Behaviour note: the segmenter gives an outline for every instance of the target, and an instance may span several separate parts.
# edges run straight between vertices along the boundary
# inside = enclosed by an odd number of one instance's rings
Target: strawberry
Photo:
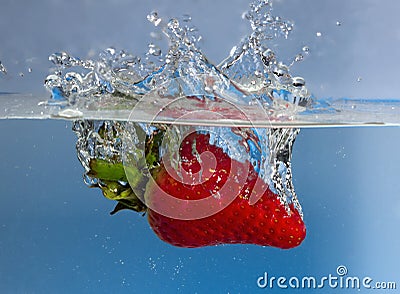
[[[288,249],[298,246],[305,238],[306,230],[302,217],[292,204],[285,206],[280,200],[259,177],[251,164],[247,162],[243,163],[231,158],[220,147],[210,144],[210,135],[194,132],[184,138],[179,149],[180,163],[178,170],[171,168],[167,161],[158,158],[157,150],[159,146],[156,140],[149,140],[146,147],[146,159],[150,167],[152,178],[148,181],[144,198],[145,206],[138,198],[129,186],[123,183],[128,181],[123,175],[123,168],[121,164],[108,163],[92,159],[90,175],[99,177],[99,186],[107,198],[117,200],[118,204],[112,214],[124,208],[140,211],[146,211],[150,226],[160,239],[174,246],[193,248],[223,244],[254,244]],[[163,136],[158,132],[159,139]]]
[[[250,164],[240,163],[231,158],[218,147],[209,143],[209,135],[193,133],[184,139],[179,151],[182,164],[183,173],[189,177],[203,170],[202,179],[190,182],[182,180],[174,170],[167,169],[163,163],[153,174],[155,181],[148,189],[146,196],[146,204],[150,206],[148,210],[148,219],[151,227],[161,240],[179,247],[199,247],[229,243],[243,243],[277,247],[286,249],[298,246],[305,239],[306,230],[302,219],[297,210],[290,204],[290,215],[277,196],[270,190],[266,184],[261,184],[257,174]],[[214,214],[201,218],[193,218],[190,214],[201,215],[201,211],[194,211],[195,207],[190,208],[190,202],[209,198],[208,205],[199,208],[203,210],[218,206],[222,200],[216,196],[232,177],[231,169],[233,164],[237,166],[239,175],[248,172],[244,182],[230,181],[229,191],[236,193],[229,205],[222,204],[222,209]],[[249,204],[250,196],[258,193],[262,194],[254,205]],[[185,201],[180,201],[172,208],[167,206],[171,203],[168,198],[172,197]],[[217,160],[215,167],[209,168],[209,164],[212,160],[212,154]],[[199,159],[198,154],[207,154]]]

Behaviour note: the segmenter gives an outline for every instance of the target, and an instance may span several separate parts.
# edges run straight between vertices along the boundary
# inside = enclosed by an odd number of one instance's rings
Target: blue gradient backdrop
[[[300,247],[289,251],[251,246],[223,246],[199,249],[174,248],[157,239],[142,216],[129,212],[122,212],[112,217],[108,214],[115,204],[102,197],[100,190],[87,188],[82,181],[83,170],[75,155],[75,137],[68,121],[0,121],[0,293],[257,293],[279,291],[275,285],[273,289],[258,289],[256,279],[267,271],[270,276],[314,276],[318,278],[336,273],[337,266],[345,264],[351,276],[369,276],[376,281],[396,281],[400,287],[398,262],[400,258],[399,248],[400,200],[399,162],[400,128],[369,128],[303,129],[294,145],[293,164],[295,187],[303,206],[308,232],[307,238]],[[140,1],[20,1],[2,0],[0,12],[0,59],[10,72],[0,77],[0,92],[14,91],[48,95],[41,86],[50,66],[47,56],[63,49],[81,58],[110,46],[140,53],[145,51],[149,33],[154,30],[145,19],[150,10],[158,9],[160,15],[169,17],[190,13],[204,40],[201,45],[209,58],[219,62],[249,29],[240,16],[249,4],[245,1]],[[400,39],[399,29],[395,24],[383,31],[381,22],[389,22],[399,5],[396,1],[381,1],[379,7],[372,1],[276,1],[276,13],[295,21],[297,28],[287,46],[280,47],[283,56],[293,56],[305,45],[311,45],[314,54],[293,70],[305,77],[311,90],[318,96],[398,98],[395,70],[399,67],[395,58]],[[340,289],[325,288],[318,293],[341,293]],[[316,40],[315,31],[323,32],[322,38]],[[370,21],[373,14],[381,23]],[[361,83],[355,82],[358,76],[364,77]],[[371,34],[378,41],[370,43]],[[337,28],[336,21],[344,24]],[[34,70],[27,74],[28,66]]]

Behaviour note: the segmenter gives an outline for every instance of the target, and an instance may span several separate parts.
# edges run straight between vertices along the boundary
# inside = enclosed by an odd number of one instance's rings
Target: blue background
[[[246,293],[269,292],[275,289],[258,289],[256,279],[267,271],[270,276],[314,276],[318,278],[336,273],[337,266],[346,265],[351,276],[370,276],[376,281],[396,281],[399,285],[400,238],[398,232],[400,221],[399,145],[400,128],[319,128],[302,130],[295,144],[293,158],[294,185],[301,201],[308,230],[307,238],[300,247],[288,251],[254,246],[235,245],[196,249],[175,248],[158,240],[143,217],[136,213],[122,212],[112,217],[108,213],[115,204],[102,197],[99,190],[86,188],[82,180],[83,170],[75,154],[75,136],[71,129],[71,123],[62,121],[0,121],[0,172],[0,293],[107,293],[112,291],[131,293],[202,293],[206,292],[229,293]],[[151,41],[148,33],[154,30],[145,19],[150,10],[157,9],[160,15],[170,17],[189,13],[204,38],[201,46],[208,57],[218,63],[250,28],[240,17],[249,4],[245,1],[149,1],[20,1],[2,0],[0,15],[0,59],[9,69],[7,76],[0,76],[0,91],[20,91],[48,95],[41,86],[50,66],[47,56],[62,49],[83,57],[112,45],[139,53],[146,51],[146,44]],[[399,5],[396,1],[360,1],[283,1],[276,1],[276,14],[294,20],[296,28],[292,38],[279,47],[283,59],[293,56],[306,44],[312,48],[311,56],[293,69],[306,78],[309,87],[317,96],[397,98],[396,54],[400,37],[399,28],[391,24]],[[326,287],[320,293],[340,292]],[[323,32],[321,39],[314,36],[317,31]],[[336,21],[341,21],[343,26],[336,26]],[[362,82],[355,82],[362,75]],[[26,71],[32,66],[32,74]]]
[[[296,142],[293,156],[294,184],[303,206],[308,231],[307,238],[300,247],[290,250],[283,250],[253,246],[235,245],[196,249],[175,248],[158,240],[149,227],[145,217],[127,210],[111,217],[108,213],[114,206],[113,202],[103,198],[99,190],[86,188],[82,180],[82,168],[75,155],[75,137],[68,122],[56,121],[1,121],[0,128],[4,142],[1,147],[0,248],[0,287],[3,293],[72,293],[76,292],[105,293],[113,291],[135,293],[142,291],[146,293],[196,293],[212,292],[227,293],[252,293],[258,290],[256,279],[267,271],[270,276],[300,277],[310,275],[320,278],[329,274],[336,275],[336,266],[345,265],[351,276],[370,276],[376,281],[398,281],[400,203],[398,173],[400,156],[397,150],[400,129],[396,128],[379,128],[303,129]],[[320,293],[338,292],[325,287]]]

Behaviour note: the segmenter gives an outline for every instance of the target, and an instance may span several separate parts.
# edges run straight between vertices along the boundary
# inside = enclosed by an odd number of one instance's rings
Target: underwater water
[[[386,66],[395,54],[391,48],[396,46],[397,28],[371,25],[367,20],[372,14],[383,22],[393,10],[391,1],[386,1],[382,7],[359,1],[348,3],[305,1],[300,2],[274,1],[274,12],[270,0],[253,1],[247,14],[247,3],[233,3],[229,9],[223,1],[213,3],[217,14],[201,9],[205,3],[144,3],[131,6],[123,1],[118,6],[104,1],[117,17],[94,28],[89,24],[104,11],[88,2],[68,6],[71,19],[86,19],[80,26],[70,20],[70,26],[46,27],[39,21],[36,27],[44,29],[38,40],[26,38],[27,50],[10,50],[18,41],[13,34],[0,51],[0,129],[3,136],[1,145],[0,290],[6,293],[69,292],[91,292],[202,293],[208,291],[223,293],[252,293],[258,291],[312,291],[326,293],[381,288],[393,292],[398,284],[397,263],[400,238],[396,232],[400,220],[397,177],[399,159],[397,151],[399,128],[400,115],[394,78],[395,66]],[[126,173],[139,166],[134,161],[142,151],[136,131],[144,131],[151,138],[154,131],[172,130],[172,139],[160,147],[160,164],[165,164],[166,154],[171,156],[172,166],[181,164],[167,149],[174,149],[190,124],[199,132],[210,134],[210,144],[223,149],[231,158],[241,163],[250,162],[250,166],[276,195],[289,214],[289,204],[301,215],[307,228],[307,237],[298,247],[286,250],[265,246],[235,244],[192,249],[174,247],[158,239],[142,214],[124,210],[110,217],[116,203],[103,197],[99,188],[115,185],[134,188],[137,179],[111,180],[93,172],[92,160],[105,160],[115,166],[123,161]],[[57,22],[51,12],[63,5],[47,1],[41,4],[48,10],[38,11],[29,18]],[[153,27],[150,44],[139,50],[142,30],[137,30],[147,19]],[[115,120],[109,125],[122,129],[116,132],[96,127],[91,133],[92,120]],[[136,16],[128,26],[121,7],[137,8]],[[311,23],[305,14],[298,14],[298,7],[318,10]],[[370,35],[383,39],[365,51],[365,43]],[[12,14],[19,6],[10,2],[4,7]],[[26,27],[20,24],[12,28],[27,34]],[[139,57],[129,52],[148,51]],[[66,120],[34,120],[41,118],[60,118]],[[124,142],[127,129],[132,137]],[[36,47],[41,35],[44,44]],[[226,28],[217,24],[217,20],[227,24]],[[42,36],[50,36],[48,45]],[[168,18],[182,13],[182,18]],[[131,31],[136,37],[126,38]],[[202,27],[202,20],[210,25]]]
[[[112,291],[131,293],[141,292],[156,293],[161,292],[203,293],[210,290],[222,293],[253,293],[258,291],[257,278],[267,272],[271,276],[301,277],[313,275],[318,279],[329,274],[336,275],[337,266],[346,265],[349,276],[370,277],[375,281],[398,281],[398,262],[400,239],[397,233],[400,216],[399,184],[397,180],[400,159],[397,147],[399,143],[399,128],[315,128],[302,130],[296,141],[292,159],[295,189],[302,204],[308,235],[300,247],[288,250],[250,245],[229,245],[196,249],[177,248],[158,240],[142,215],[125,210],[113,216],[108,215],[114,206],[113,202],[103,197],[97,189],[88,189],[82,180],[83,169],[76,157],[75,145],[76,137],[71,130],[71,123],[60,121],[20,121],[8,120],[0,124],[4,142],[1,146],[1,163],[0,266],[1,290],[6,293],[69,292],[97,292],[104,293]],[[326,285],[315,292],[336,293],[340,288],[332,289]]]

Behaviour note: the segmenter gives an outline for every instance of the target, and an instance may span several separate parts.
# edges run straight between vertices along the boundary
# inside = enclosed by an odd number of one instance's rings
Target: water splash
[[[306,46],[294,57],[292,63],[287,65],[279,61],[278,54],[271,49],[277,37],[287,39],[294,27],[292,23],[273,14],[272,0],[260,0],[252,3],[248,12],[242,16],[249,21],[252,30],[251,34],[243,39],[239,45],[234,47],[227,58],[218,66],[210,63],[197,44],[201,38],[196,28],[191,25],[191,17],[173,18],[166,21],[155,12],[148,14],[147,19],[166,36],[169,42],[168,50],[164,53],[156,44],[150,43],[145,56],[137,56],[122,50],[109,48],[100,53],[96,60],[82,60],[63,52],[53,54],[48,58],[56,67],[54,73],[46,78],[45,85],[52,95],[51,101],[61,105],[75,105],[84,106],[91,102],[99,103],[105,96],[124,100],[123,107],[134,107],[142,99],[148,99],[149,95],[158,99],[168,99],[175,97],[184,97],[179,103],[179,108],[194,111],[201,105],[200,110],[225,101],[237,106],[248,106],[261,107],[272,119],[281,115],[289,116],[308,109],[313,103],[312,97],[307,88],[305,78],[291,75],[291,67],[294,63],[303,61],[311,50]],[[197,131],[210,133],[210,143],[220,147],[233,158],[243,162],[248,161],[287,207],[292,202],[301,214],[301,208],[292,184],[291,159],[292,147],[299,129],[207,128],[196,126]],[[100,159],[113,164],[123,162],[125,153],[132,154],[136,158],[144,155],[140,147],[144,143],[133,135],[139,129],[151,138],[153,132],[164,126],[112,121],[84,121],[75,121],[74,130],[78,136],[77,149],[78,157],[86,171],[85,181],[90,185],[96,184],[99,180],[89,174],[91,159]],[[174,140],[166,147],[178,150],[173,144],[182,141],[179,136],[186,133],[182,126],[174,126]],[[178,167],[180,158],[172,153],[171,159]],[[128,143],[130,150],[123,149],[123,140],[134,140]],[[193,105],[194,100],[203,103]],[[167,152],[161,147],[160,153]]]
[[[131,106],[144,96],[157,89],[164,89],[164,96],[194,96],[200,99],[206,98],[213,99],[217,89],[224,88],[224,94],[220,93],[224,99],[231,99],[233,103],[248,104],[255,100],[260,101],[266,110],[281,110],[294,113],[302,111],[313,102],[304,80],[299,84],[299,77],[292,77],[290,70],[292,64],[303,60],[309,49],[303,48],[303,52],[295,56],[291,65],[286,65],[278,60],[276,53],[270,48],[276,38],[287,38],[293,29],[293,24],[272,13],[272,2],[268,0],[252,2],[250,10],[243,16],[250,22],[252,33],[231,50],[231,54],[218,66],[211,64],[198,46],[198,42],[201,38],[196,29],[191,23],[191,17],[173,18],[166,21],[155,12],[148,14],[147,19],[168,38],[169,48],[165,53],[153,43],[148,44],[148,52],[143,56],[137,56],[122,50],[118,51],[114,48],[109,48],[100,53],[96,60],[82,60],[63,52],[53,54],[48,58],[56,67],[55,72],[46,78],[45,86],[51,93],[53,102],[59,102],[63,104],[84,106],[105,96],[121,97],[131,102]],[[210,88],[209,77],[212,77],[214,88]]]
[[[256,1],[251,4],[251,10],[243,16],[251,22],[252,33],[242,41],[240,45],[232,48],[230,55],[218,67],[233,81],[248,92],[256,95],[256,97],[264,102],[264,107],[271,109],[278,108],[282,105],[282,101],[290,102],[293,105],[298,106],[293,111],[302,111],[303,107],[307,107],[311,105],[312,101],[311,95],[306,87],[304,79],[300,77],[292,77],[290,70],[291,65],[304,59],[302,52],[294,57],[294,62],[288,66],[278,60],[277,55],[271,48],[274,40],[281,37],[287,39],[294,28],[291,22],[283,20],[280,16],[273,16],[272,1],[266,0],[261,1]],[[310,53],[308,47],[303,47],[304,54]]]
[[[142,159],[147,155],[145,146],[151,144],[152,137],[161,129],[169,132],[164,136],[163,143],[158,149],[159,157],[170,161],[171,166],[177,170],[181,163],[178,151],[184,136],[191,127],[187,126],[171,126],[138,124],[130,122],[81,120],[75,122],[73,128],[78,137],[76,147],[78,158],[85,169],[84,180],[86,184],[92,187],[102,183],[91,170],[91,161],[96,160],[101,160],[111,164],[124,164],[129,167],[134,167],[140,171],[144,168]],[[249,162],[260,177],[280,199],[281,203],[289,210],[289,204],[293,203],[294,207],[302,214],[302,210],[292,183],[291,160],[292,148],[299,129],[274,129],[224,128],[196,127],[196,131],[210,135],[210,144],[216,145],[222,148],[230,157],[242,162]],[[143,186],[131,187],[137,196],[142,192]],[[168,158],[164,157],[168,153]]]

